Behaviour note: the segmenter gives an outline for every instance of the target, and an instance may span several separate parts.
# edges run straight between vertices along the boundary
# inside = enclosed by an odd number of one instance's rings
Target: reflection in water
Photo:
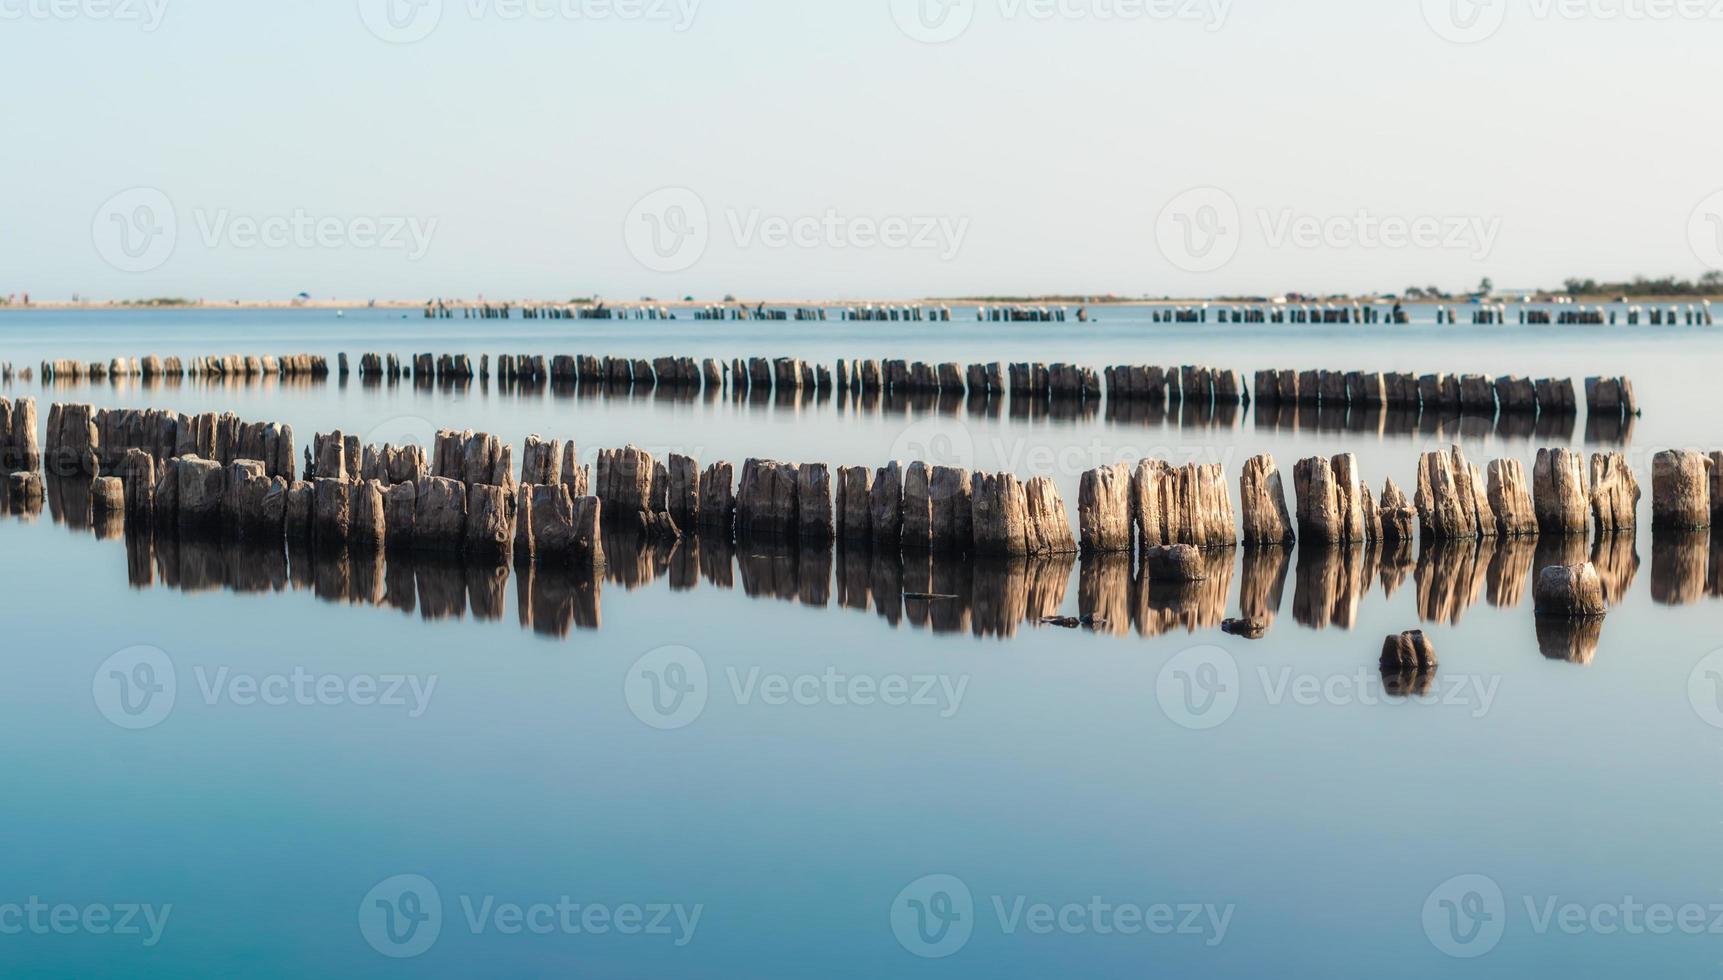
[[[1512,536],[1495,539],[1490,542],[1491,552],[1487,572],[1488,601],[1493,606],[1500,608],[1517,608],[1529,591],[1537,548],[1537,539],[1521,536]]]
[[[1403,539],[1395,541],[1379,543],[1380,553],[1380,579],[1385,597],[1393,597],[1413,572],[1416,564],[1412,543]]]
[[[1536,617],[1536,632],[1540,650],[1547,659],[1584,665],[1592,663],[1600,642],[1605,622],[1604,617],[1573,618]]]
[[[1581,564],[1589,560],[1588,541],[1586,534],[1563,535],[1547,534],[1540,536],[1536,539],[1535,566],[1538,571],[1552,566],[1565,566]]]
[[[1079,580],[1079,608],[1081,617],[1092,620],[1092,630],[1115,636],[1128,636],[1132,626],[1132,558],[1130,554],[1112,553],[1087,556],[1081,560]]]
[[[1275,546],[1263,547],[1248,546],[1243,550],[1241,566],[1240,616],[1266,629],[1271,627],[1282,605],[1287,575],[1292,563],[1289,549]]]
[[[523,563],[517,570],[517,604],[521,626],[543,636],[558,638],[567,636],[571,628],[598,629],[601,624],[599,600],[600,592],[598,577],[589,572],[557,569],[542,569],[530,563]]]
[[[1226,619],[1226,606],[1232,583],[1235,547],[1204,549],[1201,554],[1206,577],[1202,581],[1186,583],[1151,580],[1146,574],[1139,573],[1133,584],[1132,622],[1139,636],[1151,637],[1182,629],[1188,632],[1218,628]]]
[[[1458,625],[1467,610],[1477,603],[1484,594],[1495,542],[1492,538],[1479,541],[1448,540],[1431,542],[1419,555],[1415,572],[1418,614],[1423,621]],[[1497,591],[1505,593],[1510,590],[1503,588]]]
[[[1702,600],[1707,594],[1709,560],[1711,549],[1711,533],[1707,530],[1659,530],[1653,535],[1651,582],[1652,597],[1655,602],[1667,605],[1684,605]]]
[[[1427,697],[1432,692],[1437,671],[1430,669],[1385,667],[1380,670],[1385,691],[1390,697],[1409,698]]]
[[[1308,545],[1299,549],[1294,598],[1294,618],[1302,625],[1319,630],[1334,626],[1349,630],[1356,625],[1359,607],[1375,576],[1376,551],[1373,545],[1347,543],[1338,545]]]
[[[1577,424],[1576,414],[1506,412],[1494,417],[1463,413],[1458,409],[1437,408],[1425,409],[1384,405],[1315,404],[1304,402],[1257,403],[1251,407],[1258,432],[1312,432],[1345,433],[1383,437],[1421,437],[1458,442],[1494,436],[1498,439],[1570,443]],[[1621,430],[1618,438],[1607,438],[1606,430],[1590,441],[1623,442],[1629,433]]]
[[[644,588],[664,577],[672,591],[709,587],[740,590],[747,596],[823,608],[832,605],[873,612],[891,624],[985,637],[1012,637],[1024,623],[1036,625],[1062,610],[1075,559],[1070,555],[1038,560],[963,561],[925,554],[902,560],[853,549],[736,550],[719,539],[691,536],[671,545],[645,543],[626,534],[606,534],[608,565],[594,572],[521,563],[513,568],[520,625],[552,638],[601,626],[600,594],[604,581],[628,590]],[[271,548],[203,535],[144,531],[124,533],[129,581],[136,588],[164,587],[184,591],[226,590],[243,593],[307,591],[324,602],[393,608],[429,620],[457,619],[498,620],[505,616],[510,567],[469,563],[454,557],[352,548],[314,550],[303,545]],[[1124,578],[1095,593],[1111,612],[1097,628],[1131,623],[1129,564],[1124,565]],[[1229,561],[1219,580],[1220,602],[1201,596],[1219,612],[1231,574]],[[1201,626],[1207,613],[1182,618]]]
[[[1239,615],[1266,632],[1281,612],[1289,574],[1294,574],[1293,616],[1299,624],[1316,630],[1357,627],[1362,603],[1379,580],[1383,596],[1392,596],[1413,576],[1420,619],[1453,624],[1483,598],[1496,608],[1523,608],[1538,568],[1591,561],[1598,567],[1608,603],[1619,604],[1636,578],[1639,562],[1632,534],[1605,536],[1589,547],[1585,535],[1433,542],[1415,557],[1410,543],[1203,550],[1206,578],[1193,584],[1150,580],[1124,555],[1068,556],[1030,560],[980,560],[925,553],[900,556],[864,547],[782,548],[767,542],[736,547],[726,539],[699,532],[671,542],[647,540],[637,527],[605,527],[606,565],[583,571],[523,563],[515,567],[468,563],[460,558],[349,548],[314,550],[301,541],[271,547],[198,534],[127,529],[120,514],[92,518],[88,481],[49,480],[46,504],[56,522],[81,533],[124,539],[128,579],[137,588],[254,593],[304,591],[325,602],[389,607],[425,619],[500,620],[507,615],[509,575],[516,575],[515,600],[521,626],[552,638],[600,626],[603,583],[629,591],[652,587],[662,579],[671,593],[713,587],[760,599],[873,613],[891,625],[981,637],[1013,638],[1025,623],[1037,628],[1063,612],[1074,571],[1081,626],[1106,635],[1146,637],[1219,628],[1226,619],[1237,560]],[[1703,532],[1655,537],[1652,594],[1661,604],[1689,603],[1721,592],[1723,537]],[[1562,630],[1559,624],[1540,624],[1540,639],[1563,659],[1588,659],[1602,628]]]
[[[838,415],[968,415],[1022,421],[1080,421],[1100,416],[1113,425],[1235,430],[1250,413],[1259,432],[1320,432],[1389,437],[1425,437],[1458,441],[1475,438],[1572,443],[1577,425],[1576,414],[1505,412],[1493,417],[1444,408],[1280,402],[1243,404],[1205,400],[1127,397],[1057,397],[1047,394],[965,393],[942,389],[850,389],[730,386],[729,399],[753,412],[799,411],[812,406],[828,406]],[[558,400],[645,399],[668,404],[712,403],[726,394],[718,388],[683,384],[634,384],[628,381],[497,381],[497,392],[524,398],[551,397]],[[1631,436],[1632,418],[1588,420],[1585,436],[1588,443],[1625,443]]]
[[[134,588],[162,587],[191,592],[223,589],[239,593],[307,591],[324,602],[392,608],[430,620],[473,618],[479,621],[501,620],[505,613],[509,567],[466,563],[454,558],[355,548],[313,550],[302,545],[272,548],[196,534],[152,533],[147,529],[124,533],[129,579]],[[571,626],[598,627],[598,581],[592,573],[526,567],[520,570],[521,625],[552,635],[566,635]]]
[[[1714,526],[1709,545],[1709,571],[1707,579],[1707,595],[1714,597],[1723,597],[1723,526]]]
[[[47,509],[54,523],[63,525],[75,532],[82,532],[92,528],[91,480],[85,479],[62,479],[50,472],[45,473],[44,494]]]
[[[1613,606],[1619,603],[1626,597],[1640,566],[1636,538],[1632,532],[1615,532],[1602,535],[1593,543],[1590,558],[1601,578],[1606,603]]]

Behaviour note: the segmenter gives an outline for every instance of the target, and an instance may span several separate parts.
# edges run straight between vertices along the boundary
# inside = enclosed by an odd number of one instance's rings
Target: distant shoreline
[[[683,310],[720,306],[732,308],[764,306],[775,309],[961,305],[967,306],[1164,307],[1212,305],[1265,306],[1282,304],[1263,298],[1136,299],[1113,297],[1090,299],[1063,297],[1033,298],[952,298],[789,300],[783,299],[606,301],[602,305],[618,308],[656,307]],[[266,300],[208,301],[170,304],[129,301],[77,301],[51,300],[20,304],[0,304],[0,313],[38,311],[110,311],[131,310],[192,311],[303,309],[320,310],[379,309],[417,311],[429,305],[425,300],[311,300],[299,302]],[[1723,296],[1690,296],[1680,295],[1629,297],[1624,302],[1618,294],[1586,295],[1546,294],[1528,300],[1501,298],[1489,300],[1489,304],[1656,305],[1723,301]],[[1470,298],[1397,300],[1374,297],[1338,297],[1287,301],[1284,305],[1345,305],[1472,306]],[[494,307],[591,307],[601,304],[590,301],[519,299],[444,299],[451,310],[486,305]]]

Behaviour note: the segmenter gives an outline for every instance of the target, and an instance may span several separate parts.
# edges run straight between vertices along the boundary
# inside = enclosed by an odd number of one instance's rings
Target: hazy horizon
[[[1050,295],[1189,296],[1396,292],[1409,286],[1553,288],[1567,278],[1695,277],[1723,266],[1723,178],[1712,162],[1723,141],[1699,114],[1723,20],[1692,0],[1338,0],[1294,9],[1260,0],[880,0],[812,7],[776,0],[350,0],[292,9],[239,7],[206,0],[0,0],[0,52],[14,85],[0,172],[14,190],[0,238],[0,298],[283,300],[302,291],[318,299],[748,297],[799,299]]]

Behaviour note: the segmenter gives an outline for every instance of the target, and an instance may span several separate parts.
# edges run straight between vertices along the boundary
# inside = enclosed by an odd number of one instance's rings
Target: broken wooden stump
[[[1487,497],[1489,505],[1495,516],[1497,534],[1502,537],[1530,536],[1538,534],[1540,526],[1522,464],[1518,460],[1500,459],[1489,462],[1487,481]]]
[[[925,462],[913,461],[902,470],[900,546],[904,551],[923,552],[931,550],[933,538],[933,509],[929,468]]]
[[[1288,512],[1283,483],[1272,456],[1264,454],[1247,459],[1240,479],[1242,522],[1242,539],[1246,545],[1292,545],[1297,536]]]
[[[872,470],[866,467],[840,467],[837,476],[836,502],[835,513],[837,524],[837,535],[841,541],[856,543],[871,543],[873,539],[871,516],[871,494],[873,478]]]
[[[1427,671],[1438,668],[1438,660],[1433,645],[1421,629],[1387,637],[1384,643],[1379,662],[1382,672]]]
[[[972,480],[969,472],[965,469],[935,465],[932,471],[930,490],[932,500],[933,548],[946,552],[968,552],[974,544],[973,523]]]
[[[1415,499],[1425,540],[1470,540],[1496,536],[1496,519],[1489,503],[1485,483],[1477,467],[1467,461],[1461,449],[1456,445],[1446,452],[1438,451],[1424,454],[1419,463],[1419,481]]]
[[[902,494],[903,472],[901,464],[895,461],[876,471],[869,494],[869,520],[873,543],[885,551],[896,551],[900,548],[902,535]]]
[[[1388,544],[1413,542],[1417,536],[1418,512],[1391,478],[1386,480],[1378,511],[1381,529],[1381,540]]]
[[[826,464],[802,464],[797,469],[796,503],[797,509],[797,535],[803,546],[822,547],[834,538],[834,513],[830,471]]]
[[[1576,565],[1547,567],[1540,572],[1536,581],[1534,596],[1536,613],[1539,617],[1566,618],[1600,617],[1606,615],[1607,611],[1601,579],[1594,564],[1587,562]]]
[[[1140,551],[1157,545],[1188,544],[1201,548],[1228,546],[1237,544],[1237,533],[1227,486],[1220,464],[1191,464],[1176,468],[1160,458],[1140,461],[1131,478],[1132,518],[1137,527]]]
[[[730,540],[734,527],[736,505],[733,488],[734,484],[733,466],[725,461],[709,465],[700,476],[697,522],[701,528],[718,531],[726,541]]]
[[[1129,466],[1119,464],[1087,471],[1081,477],[1078,506],[1081,550],[1084,555],[1089,555],[1130,551],[1133,543],[1131,512],[1131,475]]]
[[[1590,503],[1594,526],[1599,536],[1615,532],[1635,529],[1637,505],[1641,496],[1641,489],[1624,455],[1620,453],[1594,453],[1590,460]]]
[[[1539,449],[1533,473],[1533,499],[1536,522],[1541,532],[1554,535],[1583,534],[1587,530],[1590,510],[1583,454],[1563,448]]]
[[[1022,557],[1028,555],[1027,500],[1024,488],[1013,475],[1006,473],[993,474],[979,473],[973,476],[973,527],[975,554],[983,556]]]
[[[523,446],[520,467],[520,483],[524,485],[554,485],[562,482],[561,473],[563,448],[560,441],[553,439],[546,441],[536,434],[527,435]]]
[[[1028,538],[1027,547],[1029,556],[1077,554],[1078,549],[1065,506],[1052,481],[1044,476],[1031,479],[1025,487]]]
[[[793,464],[749,458],[744,464],[736,496],[736,531],[738,540],[763,539],[793,539],[797,529],[797,467]]]
[[[622,449],[599,450],[595,493],[610,514],[631,515],[665,510],[666,489],[657,484],[657,465],[650,454],[636,446],[628,445]]]
[[[1711,459],[1697,451],[1663,451],[1654,456],[1652,505],[1653,527],[1662,530],[1685,530],[1708,528],[1711,521]]]

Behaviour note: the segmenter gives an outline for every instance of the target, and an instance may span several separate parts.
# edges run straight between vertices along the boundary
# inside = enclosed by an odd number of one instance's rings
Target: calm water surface
[[[1640,532],[1633,540],[1382,552],[1230,553],[1201,591],[1148,590],[1120,563],[956,564],[847,553],[768,555],[692,540],[657,552],[610,543],[611,567],[596,576],[541,575],[364,555],[310,555],[93,528],[64,486],[41,514],[0,516],[7,753],[0,939],[8,976],[1423,976],[1698,975],[1723,960],[1709,907],[1721,901],[1718,661],[1723,544]],[[627,442],[701,456],[878,464],[915,440],[959,439],[979,466],[1053,475],[1073,509],[1081,469],[1154,452],[1228,462],[1356,451],[1371,481],[1410,482],[1417,452],[1457,437],[1474,459],[1532,456],[1541,444],[1621,449],[1643,469],[1655,448],[1715,445],[1717,335],[1683,328],[1172,326],[1109,310],[1099,325],[431,322],[384,313],[0,314],[0,360],[241,352],[435,351],[1072,361],[1634,377],[1645,413],[1629,431],[1590,437],[1583,409],[1571,428],[1519,434],[1473,419],[1431,432],[1218,420],[969,413],[967,406],[864,410],[833,401],[791,405],[381,386],[11,385],[6,395],[223,411],[316,429],[408,433],[441,425],[575,438],[586,452]],[[1539,636],[1528,587],[1537,566],[1594,556],[1618,596],[1599,636]],[[173,906],[158,937],[30,926],[29,900],[90,910]],[[1375,669],[1382,636],[1426,628],[1443,660],[1421,697]],[[1648,931],[1644,911],[1610,915],[1623,904],[1692,907],[1701,928]],[[1274,616],[1258,643],[1222,635],[1218,620],[1247,611]],[[1042,615],[1104,619],[1092,630],[1043,626]]]

